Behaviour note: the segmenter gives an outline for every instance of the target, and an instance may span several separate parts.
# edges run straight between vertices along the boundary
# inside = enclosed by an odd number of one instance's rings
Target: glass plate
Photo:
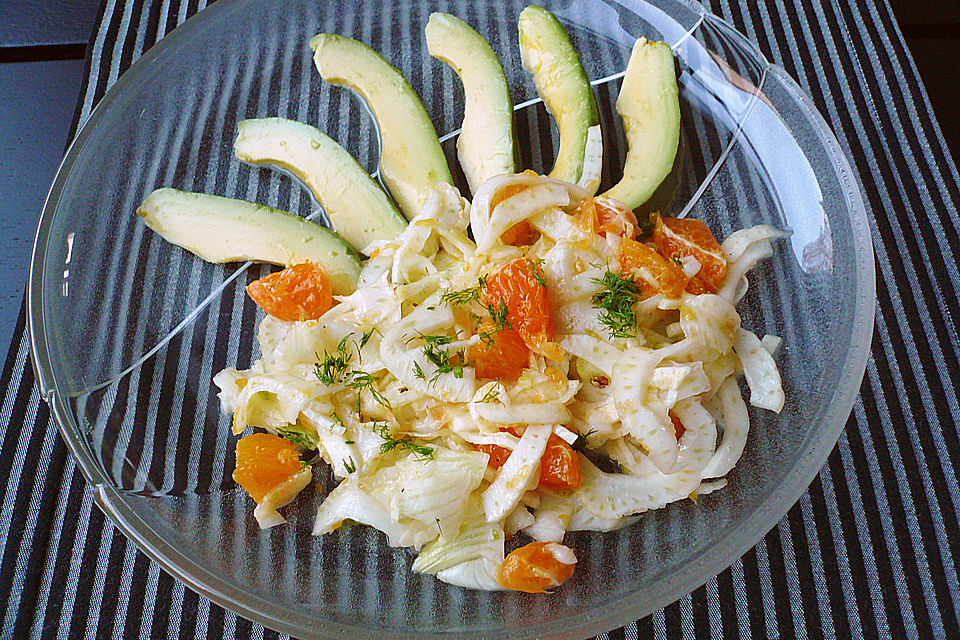
[[[72,144],[51,189],[39,228],[29,284],[29,320],[38,382],[83,473],[95,488],[97,502],[127,536],[172,574],[219,604],[277,630],[305,638],[527,637],[583,637],[633,621],[681,597],[727,567],[781,519],[821,467],[846,421],[863,374],[872,330],[875,299],[872,249],[859,182],[826,124],[794,82],[728,25],[689,0],[547,2],[569,32],[596,90],[605,140],[605,186],[618,180],[625,146],[614,104],[631,45],[638,36],[667,41],[676,50],[682,111],[682,143],[677,163],[650,206],[704,219],[721,238],[746,224],[765,223],[794,231],[756,271],[741,309],[745,327],[784,337],[779,361],[789,402],[780,416],[751,409],[752,428],[745,454],[722,491],[643,515],[636,524],[615,532],[568,534],[579,559],[575,576],[551,596],[467,591],[410,572],[411,553],[389,548],[373,529],[352,526],[320,538],[310,537],[313,515],[331,477],[318,472],[317,491],[305,491],[286,512],[291,524],[261,533],[252,516],[251,501],[231,481],[233,441],[210,378],[224,366],[247,367],[256,356],[254,336],[259,311],[244,294],[244,285],[269,271],[261,265],[209,265],[148,231],[133,212],[149,192],[163,185],[251,200],[323,219],[308,193],[286,175],[240,165],[231,154],[238,120],[277,115],[314,124],[339,141],[373,172],[379,143],[372,119],[351,93],[324,83],[315,70],[307,42],[318,31],[357,37],[383,53],[411,81],[432,117],[455,169],[454,135],[462,115],[462,88],[449,68],[428,56],[422,31],[432,10],[456,13],[481,32],[501,56],[515,103],[522,168],[550,170],[557,134],[520,62],[515,21],[525,2],[282,2],[278,0],[221,0],[180,27],[136,62],[106,94]]]

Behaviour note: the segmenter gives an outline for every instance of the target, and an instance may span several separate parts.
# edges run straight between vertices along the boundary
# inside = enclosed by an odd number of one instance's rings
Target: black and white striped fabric
[[[960,250],[956,204],[960,199],[960,181],[887,3],[867,0],[766,0],[736,3],[714,0],[709,8],[758,43],[766,56],[796,78],[828,121],[863,181],[875,218],[871,221],[877,262],[878,309],[871,360],[850,420],[827,465],[791,512],[758,545],[715,579],[673,605],[601,638],[875,638],[896,637],[945,638],[959,637],[960,586],[954,559],[960,557],[960,495],[954,465],[960,463],[957,386],[960,382],[958,275],[952,256]],[[0,486],[5,487],[0,508],[0,637],[125,638],[263,638],[277,635],[207,601],[166,574],[114,528],[94,505],[93,495],[63,443],[34,384],[22,316],[0,382],[0,424],[5,426],[0,454]],[[86,82],[78,109],[78,122],[84,121],[105,91],[145,49],[206,5],[202,2],[105,0],[91,43]],[[309,207],[299,201],[288,204],[295,210]]]

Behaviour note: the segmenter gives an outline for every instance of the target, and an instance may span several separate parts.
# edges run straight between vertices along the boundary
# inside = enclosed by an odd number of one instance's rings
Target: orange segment
[[[601,196],[582,200],[572,214],[575,218],[577,225],[586,231],[606,237],[609,233],[625,238],[636,239],[639,229],[636,216],[633,212],[617,200]]]
[[[564,491],[578,488],[581,483],[581,475],[578,456],[569,444],[555,434],[551,434],[548,440],[546,448],[540,460],[540,468],[538,486],[545,486],[558,491]],[[511,454],[511,450],[501,446],[492,444],[477,445],[479,450],[489,455],[488,466],[495,469],[500,468]],[[501,429],[520,438],[520,432],[514,428]]]
[[[600,235],[614,234],[629,239],[636,239],[639,230],[637,218],[633,212],[618,200],[598,195],[595,199],[595,205]]]
[[[620,242],[618,259],[621,273],[634,276],[644,284],[643,293],[658,292],[669,298],[678,298],[683,292],[688,280],[682,269],[675,263],[666,259],[658,253],[640,242],[626,238]]]
[[[528,221],[523,220],[510,228],[501,235],[501,241],[508,245],[517,246],[528,246],[533,244],[540,238],[540,234]]]
[[[572,576],[575,564],[564,562],[556,556],[566,555],[559,552],[566,551],[572,558],[572,552],[567,548],[553,542],[533,542],[517,549],[508,554],[497,570],[496,580],[503,588],[531,593],[540,593],[560,585]]]
[[[490,321],[482,324],[478,330],[480,334],[489,336],[487,340],[482,340],[468,349],[468,358],[473,364],[477,378],[499,379],[514,382],[528,365],[529,361],[529,349],[515,329],[496,331]]]
[[[538,263],[527,258],[517,258],[503,265],[487,278],[482,301],[496,309],[504,302],[507,308],[507,321],[529,347],[538,352],[543,352],[553,338],[554,329],[543,271]]]
[[[278,436],[265,433],[257,433],[238,440],[236,447],[236,465],[233,475],[234,481],[247,491],[258,504],[267,493],[301,471],[303,467],[300,461],[299,454],[293,444]]]
[[[691,256],[697,259],[701,265],[699,272],[690,280],[687,291],[691,293],[717,293],[725,277],[727,266],[727,260],[719,244],[705,223],[699,220],[691,219],[661,218],[655,215],[655,224],[653,234],[653,240],[662,256],[669,259]]]
[[[539,480],[539,485],[543,485],[558,491],[577,489],[581,483],[581,475],[577,453],[573,449],[568,443],[555,434],[551,434],[540,462],[541,466]]]
[[[332,288],[328,277],[321,267],[310,262],[295,265],[268,275],[249,284],[246,289],[251,298],[270,315],[285,321],[296,321],[320,318],[332,305]]]
[[[534,244],[541,235],[525,220],[516,224],[506,231],[501,236],[501,241],[508,245],[517,246],[528,246]],[[519,193],[528,188],[527,184],[514,184],[503,187],[491,200],[490,207],[491,211],[500,203],[510,197]]]

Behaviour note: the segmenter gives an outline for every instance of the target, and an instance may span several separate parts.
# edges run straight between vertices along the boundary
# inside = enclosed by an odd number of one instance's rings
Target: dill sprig
[[[496,332],[510,329],[512,325],[508,319],[508,307],[506,301],[501,299],[498,306],[488,302],[486,306],[487,311],[493,323]]]
[[[478,283],[476,286],[456,291],[448,291],[443,294],[440,299],[440,303],[462,306],[479,299],[483,289],[486,285],[486,275],[478,277]]]
[[[348,474],[353,474],[356,470],[356,465],[351,455],[351,457],[343,460],[344,467]]]
[[[547,288],[547,283],[542,268],[543,259],[532,260],[528,260],[526,268],[531,275],[540,287]]]
[[[314,442],[310,439],[308,435],[302,432],[283,429],[278,429],[277,434],[278,435],[295,445],[302,448],[309,449],[314,449],[316,446]]]
[[[450,353],[449,349],[444,348],[452,342],[452,337],[443,335],[425,335],[421,333],[420,337],[424,340],[425,344],[423,351],[428,361],[435,366],[436,370],[430,381],[432,383],[436,381],[440,375],[447,373],[453,373],[456,378],[462,378],[464,366],[462,355],[458,352]],[[414,374],[421,379],[425,379],[425,374],[416,362]]]
[[[632,337],[637,321],[633,306],[641,292],[641,284],[632,276],[626,277],[608,270],[601,279],[593,278],[594,282],[603,286],[606,290],[597,292],[591,299],[593,306],[603,311],[599,317],[600,322],[610,331],[612,337],[619,338]]]
[[[314,364],[314,373],[319,380],[327,385],[332,385],[342,381],[352,360],[352,352],[349,351],[347,344],[349,339],[352,334],[348,334],[339,342],[336,353],[332,354],[326,351],[324,357],[318,362]]]
[[[404,448],[412,452],[420,461],[432,460],[434,457],[434,448],[414,442],[407,437],[397,438],[393,437],[386,422],[377,421],[373,423],[373,430],[385,440],[381,445],[381,453],[384,454],[397,448]]]
[[[351,378],[348,383],[350,387],[358,391],[357,398],[358,414],[360,413],[359,409],[360,403],[360,394],[363,389],[367,389],[370,393],[374,400],[389,410],[393,410],[389,401],[379,389],[377,385],[380,379],[372,374],[358,370],[356,370],[351,373]]]
[[[491,403],[504,404],[500,397],[499,392],[496,385],[492,385],[486,392],[482,398],[476,402],[481,403]]]
[[[361,334],[361,339],[355,343],[357,347],[358,359],[362,364],[362,350],[364,346],[368,343],[374,332],[380,333],[376,326]]]

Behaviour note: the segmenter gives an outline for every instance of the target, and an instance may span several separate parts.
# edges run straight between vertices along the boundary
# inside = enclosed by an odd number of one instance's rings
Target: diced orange
[[[625,238],[620,242],[618,259],[621,273],[633,276],[645,284],[643,290],[645,294],[655,291],[660,293],[669,298],[678,298],[683,292],[688,280],[681,267],[670,260],[666,259],[657,252],[640,242]]]
[[[487,277],[483,293],[483,302],[496,310],[503,301],[507,308],[507,321],[529,347],[541,353],[553,338],[554,328],[546,287],[543,283],[543,271],[538,263],[528,258],[517,258],[503,265]]]
[[[571,214],[578,226],[589,233],[599,234],[599,223],[595,200],[593,197],[588,197],[580,201],[580,202]]]
[[[505,244],[513,246],[528,246],[533,244],[540,238],[540,234],[528,221],[523,220],[510,228],[501,235],[501,239]]]
[[[497,570],[496,576],[498,584],[504,588],[531,593],[540,593],[560,585],[572,576],[575,565],[562,562],[551,551],[550,545],[558,545],[551,542],[533,542],[517,549],[508,554]]]
[[[673,424],[675,432],[676,438],[679,440],[685,432],[685,428],[680,419],[675,415],[672,412],[668,414]]]
[[[636,239],[639,230],[637,218],[633,211],[628,208],[622,203],[614,199],[602,196],[596,196],[595,204],[600,235],[614,234],[623,238]]]
[[[513,452],[509,449],[495,444],[477,444],[478,450],[488,455],[488,466],[493,469],[498,469],[503,466],[509,456]]]
[[[332,288],[328,277],[322,268],[310,261],[292,266],[266,276],[249,284],[246,289],[251,298],[270,315],[285,321],[293,321],[317,319],[332,307]]]
[[[295,446],[285,439],[272,434],[256,433],[238,440],[236,447],[236,465],[233,475],[234,481],[247,491],[258,504],[267,493],[301,471],[303,467]]]
[[[657,245],[659,253],[669,260],[690,256],[695,258],[702,264],[699,272],[692,278],[687,286],[687,291],[691,293],[717,293],[725,278],[727,266],[727,260],[719,244],[705,223],[695,219],[661,218],[656,215],[652,241]]]
[[[636,239],[639,229],[636,216],[631,210],[617,200],[601,196],[583,199],[573,213],[578,225],[585,230],[606,237],[609,233],[625,238]]]
[[[568,443],[555,434],[550,434],[546,449],[540,461],[540,468],[539,485],[544,486],[560,491],[570,490],[578,488],[581,483],[581,475],[578,455]]]
[[[491,321],[485,321],[478,329],[479,333],[488,337],[471,346],[468,350],[468,359],[474,366],[476,378],[499,379],[505,381],[515,381],[528,365],[529,361],[529,350],[526,344],[515,329],[505,329],[496,331]]]
[[[548,440],[546,448],[540,460],[540,468],[538,486],[544,486],[559,491],[569,490],[578,488],[581,483],[581,475],[578,456],[569,444],[555,434],[551,434]],[[508,448],[492,444],[478,445],[478,449],[489,455],[488,464],[491,468],[498,469],[505,463],[511,452]],[[514,428],[503,429],[518,437],[520,433]]]

